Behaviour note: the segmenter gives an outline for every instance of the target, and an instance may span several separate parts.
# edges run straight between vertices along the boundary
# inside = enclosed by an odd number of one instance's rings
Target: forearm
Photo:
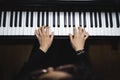
[[[43,68],[46,63],[47,59],[46,55],[47,57],[47,54],[42,51],[42,50],[38,48],[38,49],[33,50],[29,59],[27,63],[28,66],[32,68],[30,69]]]
[[[76,55],[76,62],[79,66],[79,64],[83,64],[89,66],[90,66],[90,62],[87,52],[84,50],[80,51],[75,51],[74,55],[75,53]]]
[[[35,46],[31,53],[30,57],[27,63],[25,63],[19,74],[16,76],[14,80],[26,80],[24,79],[29,78],[30,73],[35,70],[38,69],[43,68],[45,63],[46,57],[46,55],[43,51],[36,47]]]

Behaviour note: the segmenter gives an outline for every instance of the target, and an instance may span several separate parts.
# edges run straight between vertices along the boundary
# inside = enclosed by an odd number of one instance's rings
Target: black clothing
[[[83,74],[85,69],[86,70],[91,71],[90,66],[90,64],[88,60],[87,55],[88,54],[84,53],[80,55],[76,55],[76,52],[71,48],[73,47],[69,47],[72,45],[68,45],[69,43],[69,41],[61,40],[62,41],[53,42],[53,44],[51,48],[49,49],[47,53],[45,53],[41,50],[39,48],[38,42],[36,43],[35,44],[32,51],[28,62],[26,63],[21,72],[17,77],[16,80],[31,80],[30,72],[35,71],[33,70],[43,69],[49,67],[49,66],[56,67],[60,65],[70,64],[74,64],[77,65],[78,69],[81,70],[82,70],[82,71],[79,72],[82,72],[83,71],[83,72]],[[64,47],[66,47],[69,46],[67,49]],[[53,51],[56,53],[51,52]],[[69,53],[67,51],[68,49]],[[57,43],[59,44],[54,44]],[[57,49],[56,47],[57,45]],[[64,50],[65,48],[66,50]]]

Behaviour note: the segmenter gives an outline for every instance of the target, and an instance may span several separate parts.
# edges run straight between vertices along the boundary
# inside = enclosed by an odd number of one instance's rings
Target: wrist
[[[85,53],[84,49],[81,49],[76,51],[77,55],[79,55]]]
[[[76,52],[80,50],[83,50],[85,48],[76,48],[75,50]]]
[[[47,51],[47,49],[43,47],[39,47],[39,49],[41,49],[45,54]]]

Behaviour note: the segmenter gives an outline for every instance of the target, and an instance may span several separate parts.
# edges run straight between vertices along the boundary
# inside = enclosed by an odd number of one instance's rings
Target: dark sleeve
[[[41,50],[35,47],[33,47],[31,54],[27,63],[25,63],[19,74],[14,77],[14,80],[31,80],[31,78],[30,73],[35,70],[43,68],[47,63],[46,62],[47,56],[46,58],[47,54],[48,53],[45,53]]]
[[[90,61],[88,57],[88,54],[85,52],[79,55],[77,55],[77,61],[80,62],[76,64],[77,68],[78,76],[75,77],[79,78],[75,80],[104,80],[102,77],[95,73],[94,69],[93,69]],[[77,74],[76,73],[76,75],[77,75]]]
[[[76,56],[76,61],[75,59],[76,63],[74,64],[81,65],[79,64],[85,65],[89,67],[91,67],[91,65],[90,61],[88,57],[88,55],[85,50],[84,52],[78,55],[77,54],[79,53],[75,52],[74,53]]]
[[[26,64],[28,70],[29,68],[30,72],[32,70],[43,68],[44,68],[45,65],[46,67],[47,61],[47,53],[44,53],[42,50],[38,49],[33,49],[28,61]]]

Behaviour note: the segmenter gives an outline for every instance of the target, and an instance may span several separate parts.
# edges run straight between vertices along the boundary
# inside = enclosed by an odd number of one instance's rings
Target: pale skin
[[[52,32],[49,36],[49,27],[42,26],[37,30],[36,29],[35,34],[38,40],[40,45],[39,49],[40,49],[44,52],[46,53],[49,48],[51,45],[53,41],[54,36],[54,32]]]
[[[44,52],[46,53],[49,48],[51,45],[53,41],[54,36],[54,32],[50,33],[49,28],[50,27],[41,26],[39,29],[35,30],[35,34],[38,40],[40,45],[39,48],[40,49]],[[81,50],[84,49],[85,42],[89,35],[88,36],[88,32],[84,31],[86,30],[80,27],[78,27],[78,29],[74,27],[73,30],[73,35],[71,34],[69,34],[70,41],[72,46],[75,51]]]

